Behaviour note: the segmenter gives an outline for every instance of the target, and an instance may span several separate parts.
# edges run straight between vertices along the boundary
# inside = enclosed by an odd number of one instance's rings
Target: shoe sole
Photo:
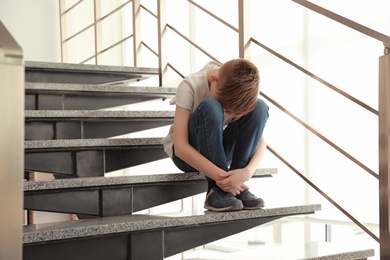
[[[212,207],[209,205],[205,203],[204,205],[204,209],[205,208],[209,210],[217,212],[232,211],[238,211],[243,209],[243,206],[240,204],[236,204],[228,207],[222,208],[216,208]]]

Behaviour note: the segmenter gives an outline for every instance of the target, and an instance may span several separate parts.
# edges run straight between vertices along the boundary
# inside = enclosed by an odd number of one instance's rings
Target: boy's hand
[[[244,183],[250,178],[252,174],[247,170],[245,168],[243,169],[238,169],[230,171],[220,174],[221,179],[223,180],[216,181],[217,185],[223,190],[233,195],[234,196],[238,195],[245,189],[249,189],[249,187],[245,184]]]

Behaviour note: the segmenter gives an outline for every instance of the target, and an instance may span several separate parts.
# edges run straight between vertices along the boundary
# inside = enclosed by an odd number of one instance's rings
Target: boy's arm
[[[250,179],[253,175],[265,153],[266,149],[266,143],[263,135],[260,140],[259,144],[255,152],[250,161],[246,167],[241,169],[236,169],[231,171],[225,172],[221,174],[222,179],[221,181],[217,181],[217,185],[221,187],[222,189],[227,190],[237,190],[241,191],[248,188],[244,183]],[[235,193],[229,192],[234,195],[238,195],[240,193]]]
[[[174,145],[175,155],[177,156],[190,165],[207,176],[216,181],[222,180],[221,174],[226,172],[218,167],[210,161],[195,149],[189,144],[188,129],[188,124],[190,116],[190,111],[176,105],[176,110],[174,120]]]

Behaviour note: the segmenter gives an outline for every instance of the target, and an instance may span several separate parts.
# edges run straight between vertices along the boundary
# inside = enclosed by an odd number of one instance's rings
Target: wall
[[[55,0],[36,0],[32,1],[28,0],[0,0],[0,19],[22,48],[24,53],[24,60],[40,61],[57,62],[61,62],[60,39],[59,1]]]

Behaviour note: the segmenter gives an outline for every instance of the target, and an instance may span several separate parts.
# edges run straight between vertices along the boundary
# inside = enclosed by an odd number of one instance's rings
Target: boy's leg
[[[224,114],[220,102],[214,99],[208,99],[201,102],[191,116],[189,122],[189,142],[193,147],[217,166],[222,169],[228,170],[226,158],[222,142],[223,132],[223,124]],[[208,178],[208,191],[213,187],[217,186],[214,180]]]
[[[257,148],[268,118],[268,107],[264,101],[259,99],[255,108],[255,109],[246,115],[228,125],[223,134],[223,144],[227,159],[230,163],[230,170],[239,169],[246,167]]]
[[[203,155],[216,165],[222,169],[227,170],[227,165],[226,158],[222,142],[223,132],[223,124],[224,116],[223,109],[219,101],[212,99],[206,99],[200,103],[195,111],[191,115],[189,122],[189,143]]]
[[[228,162],[229,161],[231,170],[244,168],[249,162],[257,148],[265,126],[268,116],[268,107],[262,100],[258,100],[256,107],[254,110],[238,120],[232,123],[225,129],[223,141]],[[247,190],[245,190],[236,197],[243,202],[243,209],[258,209],[264,207],[264,201],[260,198],[257,197]]]
[[[222,142],[223,136],[223,125],[224,113],[221,105],[216,99],[208,99],[201,102],[195,111],[191,115],[189,122],[189,143],[198,151],[221,169],[228,170],[226,158]],[[215,181],[207,177],[208,181],[208,189],[205,204],[205,208],[215,211],[241,210],[243,206],[242,202],[230,194],[223,191],[216,185]]]
[[[188,125],[189,133],[189,141],[190,145],[216,165],[222,169],[227,170],[226,158],[222,144],[223,126],[223,122],[224,116],[221,104],[216,99],[207,99],[200,103],[195,111],[191,114]],[[173,160],[177,167],[184,171],[196,171],[194,168],[174,155]]]

